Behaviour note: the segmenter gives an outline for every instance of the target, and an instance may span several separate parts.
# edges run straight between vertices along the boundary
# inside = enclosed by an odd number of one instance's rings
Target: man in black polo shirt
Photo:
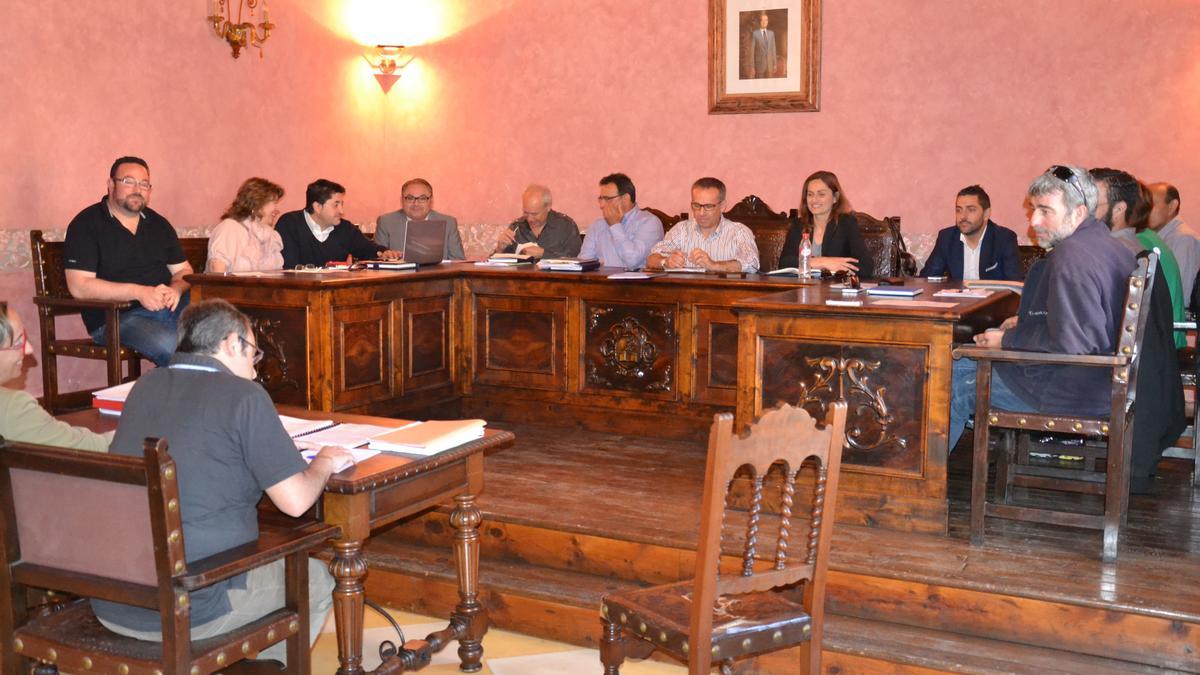
[[[130,301],[134,305],[120,314],[120,344],[134,349],[159,366],[166,366],[175,348],[177,319],[189,300],[189,284],[182,278],[193,271],[182,251],[175,230],[165,218],[147,206],[151,186],[147,162],[139,157],[121,157],[112,164],[105,198],[80,212],[68,226],[64,247],[66,283],[75,298],[90,300]],[[99,310],[83,310],[82,319],[95,344],[106,344],[108,339],[103,312]]]
[[[349,255],[355,259],[396,258],[397,254],[373,243],[351,222],[343,219],[345,188],[339,184],[325,179],[318,179],[306,187],[306,209],[284,213],[275,224],[283,243],[284,269],[290,269],[298,265],[312,265],[321,266],[332,261],[345,261]]]
[[[179,346],[168,367],[156,369],[141,377],[128,396],[109,452],[140,457],[145,437],[166,438],[177,469],[183,529],[189,563],[258,539],[258,504],[264,493],[284,513],[296,517],[306,512],[321,495],[329,476],[353,463],[351,452],[335,446],[324,447],[308,465],[286,432],[267,393],[253,378],[261,354],[248,318],[225,300],[206,300],[188,308],[181,316]],[[284,563],[280,560],[190,594],[191,638],[198,639],[223,634],[284,606]],[[141,639],[161,641],[161,618],[157,611],[93,599],[94,613],[105,626],[120,634]],[[309,565],[310,639],[316,639],[332,601],[333,580],[322,562],[312,558]],[[262,659],[283,659],[286,645],[279,643],[259,654]]]

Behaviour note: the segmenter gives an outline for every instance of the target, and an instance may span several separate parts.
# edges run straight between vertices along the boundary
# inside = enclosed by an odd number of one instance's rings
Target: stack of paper
[[[93,392],[93,400],[92,407],[98,410],[102,414],[120,416],[125,401],[136,381],[131,381]]]
[[[600,267],[599,260],[594,258],[588,259],[566,258],[548,258],[540,261],[537,266],[540,270],[561,271],[587,271],[596,269]]]
[[[280,414],[279,419],[289,436],[294,439],[326,429],[336,425],[332,420],[311,420],[292,417]]]
[[[398,452],[407,454],[430,455],[453,448],[483,436],[486,422],[480,419],[468,420],[428,421],[415,423],[371,437],[368,445],[370,449]]]

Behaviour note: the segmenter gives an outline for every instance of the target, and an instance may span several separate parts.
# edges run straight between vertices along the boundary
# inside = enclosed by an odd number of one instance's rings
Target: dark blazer
[[[283,242],[283,269],[290,269],[299,264],[323,265],[331,261],[344,261],[349,254],[356,259],[374,259],[382,248],[366,238],[356,226],[346,219],[335,226],[325,242],[318,241],[309,228],[303,211],[293,211],[284,214],[278,219],[275,226]]]
[[[858,259],[859,278],[868,279],[874,277],[874,259],[867,248],[853,213],[841,214],[837,219],[826,226],[821,245],[821,256],[840,257],[848,257]],[[802,230],[812,228],[803,226],[798,219],[793,219],[789,228],[778,264],[778,268],[799,267],[799,248],[802,238]]]
[[[980,247],[979,276],[983,279],[1020,281],[1024,278],[1017,243],[1016,233],[989,220]],[[933,250],[920,273],[922,277],[947,275],[951,279],[962,280],[964,272],[964,247],[957,227],[951,226],[939,231],[937,241]]]

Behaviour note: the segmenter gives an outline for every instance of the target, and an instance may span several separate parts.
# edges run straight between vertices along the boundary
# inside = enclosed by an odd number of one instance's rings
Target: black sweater
[[[350,254],[356,259],[374,259],[378,254],[380,248],[366,238],[356,226],[349,221],[343,220],[335,226],[326,241],[320,242],[315,238],[304,217],[304,212],[299,210],[283,214],[278,220],[275,227],[283,242],[283,268],[290,269],[301,264],[323,265],[331,261],[344,261]]]

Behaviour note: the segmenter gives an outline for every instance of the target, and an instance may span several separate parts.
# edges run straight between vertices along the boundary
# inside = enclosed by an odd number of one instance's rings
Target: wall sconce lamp
[[[385,95],[389,92],[392,87],[400,78],[400,71],[410,63],[414,57],[410,56],[406,59],[401,58],[405,47],[401,45],[376,45],[373,49],[363,54],[363,58],[369,63],[374,71],[374,76],[380,85]]]
[[[218,38],[223,39],[231,46],[233,59],[239,58],[241,50],[249,45],[259,49],[260,58],[262,58],[262,44],[270,37],[270,30],[276,26],[269,21],[269,9],[264,0],[212,0],[212,13],[207,18]],[[262,5],[262,21],[257,25],[242,21],[243,8],[249,8],[251,16],[261,1]],[[232,4],[236,1],[238,5],[237,12],[237,23],[233,22],[233,11]],[[261,29],[261,37],[257,30]]]

